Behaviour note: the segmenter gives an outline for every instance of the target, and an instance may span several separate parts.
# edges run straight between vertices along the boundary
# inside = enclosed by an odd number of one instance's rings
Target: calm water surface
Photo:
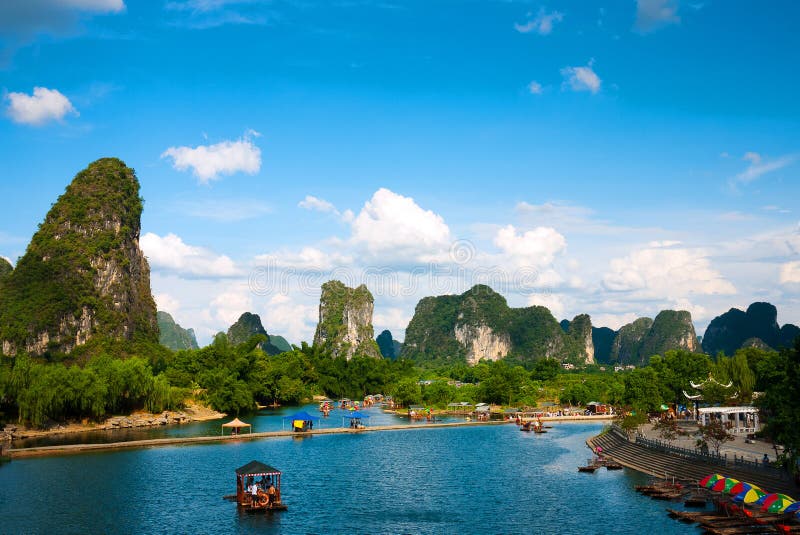
[[[271,439],[224,444],[171,447],[14,461],[0,467],[0,533],[424,533],[467,534],[476,533],[675,534],[700,532],[668,518],[664,508],[676,505],[643,498],[632,489],[645,478],[629,471],[580,474],[576,469],[589,455],[583,441],[600,430],[600,424],[555,424],[547,435],[520,433],[515,425],[398,431],[363,434]],[[289,511],[267,515],[240,515],[234,503],[220,499],[235,490],[234,469],[254,459],[273,464],[283,470],[283,501],[289,505]]]

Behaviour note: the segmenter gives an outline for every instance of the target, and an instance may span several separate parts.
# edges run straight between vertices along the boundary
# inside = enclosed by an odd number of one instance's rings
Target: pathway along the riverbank
[[[649,475],[661,478],[695,482],[712,473],[718,473],[757,485],[770,492],[778,492],[797,497],[799,488],[790,480],[755,472],[686,459],[651,449],[632,442],[613,429],[607,433],[587,439],[587,445],[593,450],[601,446],[603,456],[611,459],[624,466]]]
[[[428,423],[378,426],[368,427],[362,429],[336,428],[317,429],[300,433],[289,431],[278,431],[219,436],[181,437],[125,441],[110,443],[84,444],[77,444],[23,448],[12,448],[7,451],[7,455],[13,459],[76,454],[128,449],[183,445],[191,444],[226,443],[280,437],[297,437],[332,434],[354,434],[387,431],[434,428],[478,426],[506,424],[511,422],[505,421],[490,421],[488,422],[474,422]]]

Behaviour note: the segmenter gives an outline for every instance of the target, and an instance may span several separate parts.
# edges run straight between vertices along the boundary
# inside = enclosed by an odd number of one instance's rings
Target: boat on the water
[[[236,495],[224,497],[235,500],[239,509],[244,512],[251,513],[258,513],[287,510],[288,508],[281,500],[281,473],[278,469],[254,460],[236,470]]]

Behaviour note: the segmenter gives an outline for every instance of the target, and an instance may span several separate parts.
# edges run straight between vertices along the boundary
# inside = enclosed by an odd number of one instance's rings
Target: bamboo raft
[[[696,512],[667,509],[668,515],[673,518],[685,523],[697,523],[708,533],[714,535],[728,535],[774,533],[800,533],[800,525],[788,525],[786,515],[766,514],[750,517],[745,516],[729,515],[722,511],[710,512]]]

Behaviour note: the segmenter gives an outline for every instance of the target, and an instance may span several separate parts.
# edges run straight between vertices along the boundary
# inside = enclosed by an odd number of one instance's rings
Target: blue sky
[[[425,295],[461,291],[475,282],[489,281],[515,305],[545,304],[560,318],[589,312],[595,325],[615,326],[669,307],[691,310],[700,335],[714,315],[761,299],[779,306],[779,322],[800,323],[800,231],[796,206],[800,185],[800,124],[797,3],[645,0],[606,2],[449,1],[23,0],[0,4],[0,199],[0,255],[16,260],[48,209],[74,174],[98,157],[117,156],[136,169],[145,201],[141,244],[151,263],[153,291],[159,304],[206,341],[247,310],[261,314],[268,331],[286,335],[294,342],[313,336],[320,283],[334,275],[354,284],[365,282],[376,295],[375,329],[390,328],[400,339],[418,299]]]

